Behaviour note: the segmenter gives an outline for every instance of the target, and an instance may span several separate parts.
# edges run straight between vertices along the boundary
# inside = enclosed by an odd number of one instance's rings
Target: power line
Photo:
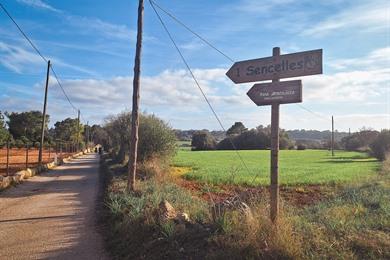
[[[211,104],[202,88],[199,83],[193,72],[176,43],[164,22],[152,3],[152,0],[149,0],[150,3],[159,20],[167,34],[181,58],[186,67],[197,86],[213,114],[222,129],[226,132],[226,130],[223,125],[219,117]],[[228,138],[241,162],[244,166],[250,175],[251,172],[246,164],[238,151],[238,150],[230,138],[229,136]]]
[[[2,4],[0,2],[0,6],[5,13],[10,19],[18,29],[19,31],[23,36],[30,44],[32,47],[36,52],[45,62],[46,64],[48,61],[49,60],[45,58],[39,50],[29,38],[26,34],[21,28],[15,20]],[[54,76],[64,95],[71,106],[71,107],[77,111],[78,111],[78,108],[75,107],[69,98],[60,82],[59,78],[51,65],[50,68]]]
[[[320,114],[313,111],[307,108],[300,104],[295,104],[299,107],[315,116],[319,118],[324,120],[329,121],[329,118],[326,117],[321,115]]]
[[[38,49],[28,37],[21,28],[16,22],[10,14],[2,4],[0,2],[0,6],[6,14],[11,20],[15,25],[24,37],[30,44],[41,58],[47,63],[48,62],[47,60],[41,53]]]
[[[152,0],[150,0],[152,6],[154,5],[162,11],[169,16],[175,21],[186,29],[190,32],[196,36],[205,43],[218,52],[229,60],[234,63],[235,61],[230,57],[226,54],[220,50],[204,38],[194,31],[188,26],[182,22],[177,18],[169,12],[164,9]]]
[[[64,95],[69,103],[75,111],[78,111],[79,109],[75,107],[69,98],[61,84],[57,75],[52,66],[50,66],[51,71],[52,71],[54,76]]]
[[[163,12],[170,17],[176,22],[182,26],[187,30],[197,37],[202,41],[208,45],[226,58],[232,62],[235,62],[234,59],[219,49],[208,41],[203,37],[193,30],[183,22],[172,14],[172,13],[166,10],[159,5],[154,1],[152,0],[148,0],[150,1],[152,6],[156,6],[158,8]],[[295,104],[299,107],[315,116],[325,120],[329,121],[329,119],[311,110],[300,104]]]

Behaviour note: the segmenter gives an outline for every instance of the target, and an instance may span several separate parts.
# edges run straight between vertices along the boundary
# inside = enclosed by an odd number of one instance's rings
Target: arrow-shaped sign
[[[249,90],[247,94],[252,101],[259,106],[275,104],[298,103],[302,102],[302,85],[301,80],[294,80],[292,81],[287,81],[267,83],[256,84]]]
[[[318,74],[322,74],[322,49],[315,50],[295,53],[277,56],[273,56],[264,58],[242,61],[234,63],[233,65],[226,74],[234,83],[243,83],[285,78],[302,76]]]

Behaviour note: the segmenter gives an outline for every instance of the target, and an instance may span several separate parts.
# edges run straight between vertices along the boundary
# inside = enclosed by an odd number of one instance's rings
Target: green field
[[[302,151],[292,150],[284,150],[280,152],[279,169],[279,183],[284,184],[325,184],[340,183],[366,179],[374,175],[380,166],[378,161],[364,153],[354,152],[336,151],[334,158],[329,151],[319,150],[306,150]],[[193,151],[179,150],[173,162],[173,166],[180,167],[188,167],[192,169],[183,176],[186,178],[215,184],[224,183],[255,185],[261,184],[264,185],[269,185],[269,179],[270,151],[263,150],[239,151],[240,154],[248,168],[249,172],[240,161],[235,151]]]

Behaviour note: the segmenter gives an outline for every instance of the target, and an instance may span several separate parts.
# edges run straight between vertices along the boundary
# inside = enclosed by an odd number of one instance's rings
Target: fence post
[[[7,143],[7,157],[6,166],[7,172],[7,176],[9,176],[9,147],[10,149],[9,145],[10,147],[9,140],[8,138]]]
[[[28,143],[26,143],[26,169],[28,169],[28,159],[29,147]]]

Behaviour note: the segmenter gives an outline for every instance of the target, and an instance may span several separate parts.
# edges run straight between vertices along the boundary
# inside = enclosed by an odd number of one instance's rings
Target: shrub
[[[386,159],[386,154],[390,153],[390,130],[382,130],[382,131],[375,139],[370,145],[371,153],[373,156],[382,161]]]
[[[305,150],[306,148],[306,146],[302,144],[300,144],[297,146],[297,150]]]
[[[154,115],[142,115],[140,119],[138,151],[139,159],[142,161],[153,158],[153,157],[166,159],[174,155],[176,148],[176,138],[174,132],[170,126],[165,122]]]
[[[140,117],[139,133],[138,152],[138,161],[144,161],[153,158],[167,159],[174,155],[176,148],[176,138],[173,130],[168,124],[154,115],[149,115],[141,114]],[[123,162],[128,154],[129,150],[131,127],[131,112],[123,112],[115,116],[112,116],[105,120],[108,122],[105,124],[104,128],[107,133],[107,143],[113,151],[118,161]]]
[[[214,150],[216,147],[216,142],[214,137],[207,131],[199,131],[195,133],[194,133],[192,137],[191,145],[193,148],[193,150]]]

